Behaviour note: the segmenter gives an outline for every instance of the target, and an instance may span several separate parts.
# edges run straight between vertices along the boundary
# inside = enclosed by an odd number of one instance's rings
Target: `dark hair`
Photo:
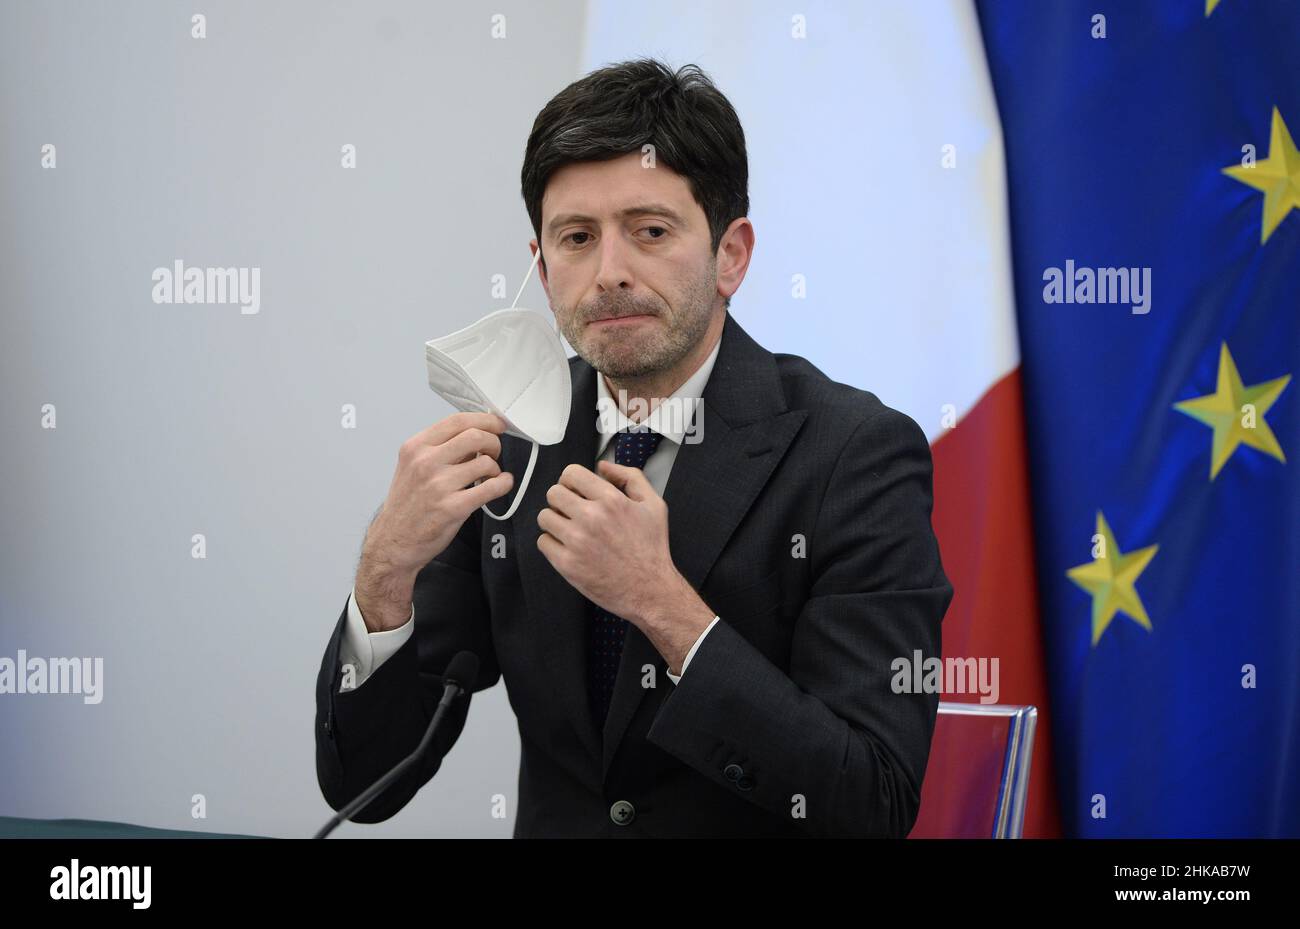
[[[527,142],[521,176],[522,195],[540,247],[542,242],[542,198],[550,176],[562,166],[576,162],[609,160],[654,145],[656,164],[664,164],[687,179],[692,195],[708,219],[712,251],[715,255],[724,232],[734,219],[748,215],[748,165],[743,130],[733,106],[696,65],[686,65],[675,72],[655,59],[644,58],[607,65],[570,84],[548,102],[537,116]]]

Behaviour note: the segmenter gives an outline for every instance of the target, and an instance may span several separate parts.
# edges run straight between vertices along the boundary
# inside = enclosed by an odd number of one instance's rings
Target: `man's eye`
[[[565,241],[568,242],[573,240],[574,236],[586,236],[590,233],[582,232],[576,232],[572,233],[565,237]],[[580,242],[576,242],[572,244],[584,244]]]
[[[652,230],[657,230],[664,234],[657,236],[651,236],[652,239],[657,239],[661,238],[668,233],[665,228],[656,226],[654,227],[646,227],[641,231],[645,232],[649,232]]]

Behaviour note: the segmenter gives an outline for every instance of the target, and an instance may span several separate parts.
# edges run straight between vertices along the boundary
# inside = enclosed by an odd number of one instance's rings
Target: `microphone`
[[[455,655],[449,663],[444,674],[444,692],[423,738],[415,750],[385,775],[335,814],[330,820],[313,838],[322,840],[337,827],[367,805],[411,767],[417,763],[425,753],[432,741],[434,733],[451,702],[460,694],[471,692],[479,671],[479,658],[469,651],[461,651]]]

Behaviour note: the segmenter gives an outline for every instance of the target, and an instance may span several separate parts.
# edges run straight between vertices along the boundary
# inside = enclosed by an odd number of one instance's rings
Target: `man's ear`
[[[549,285],[545,260],[543,253],[538,259],[539,278],[543,286],[549,302],[550,297]],[[535,254],[541,249],[536,239],[530,240],[530,250]]]

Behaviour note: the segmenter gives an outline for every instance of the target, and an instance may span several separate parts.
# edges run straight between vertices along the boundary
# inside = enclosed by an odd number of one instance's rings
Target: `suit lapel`
[[[596,455],[596,397],[595,369],[578,358],[571,365],[572,393],[570,416],[563,441],[556,445],[539,447],[537,462],[523,501],[512,518],[522,585],[528,609],[528,621],[539,625],[538,635],[544,643],[544,669],[556,682],[554,693],[564,716],[571,722],[595,764],[601,757],[600,735],[586,697],[587,624],[590,614],[589,602],[559,574],[536,546],[541,533],[536,516],[546,505],[545,493],[557,482],[566,465],[577,462],[591,469]],[[516,475],[531,447],[520,439],[515,471]]]
[[[676,568],[696,590],[700,589],[719,554],[784,455],[806,416],[806,411],[787,411],[775,359],[746,333],[727,312],[719,352],[696,413],[696,442],[689,434],[679,450],[663,494],[670,511],[669,544]],[[593,468],[596,450],[596,372],[585,360],[572,360],[573,399],[564,440],[557,445],[542,447],[524,500],[513,518],[520,571],[530,621],[540,624],[547,670],[557,679],[556,698],[604,776],[647,689],[641,686],[644,665],[654,665],[656,686],[669,686],[666,663],[639,629],[629,624],[609,714],[602,733],[597,728],[586,697],[589,603],[550,564],[536,547],[538,514],[545,505],[545,494],[570,462]]]
[[[692,587],[699,591],[720,553],[783,456],[807,414],[803,411],[786,411],[783,392],[773,356],[750,338],[728,311],[718,355],[695,414],[695,437],[688,435],[678,452],[662,496],[669,507],[669,544],[675,566]],[[654,666],[656,688],[673,686],[666,676],[667,663],[637,626],[629,625],[603,736],[602,778],[606,773],[648,688],[642,686],[645,665]]]
[[[706,389],[704,404],[704,440],[698,444],[681,446],[663,495],[670,512],[670,549],[677,569],[697,592],[725,545],[787,449],[806,414],[799,410],[731,429],[718,415],[710,419]],[[607,772],[630,722],[649,688],[642,687],[644,665],[654,665],[656,687],[673,686],[666,676],[667,663],[637,626],[629,626],[603,737],[603,772]]]

